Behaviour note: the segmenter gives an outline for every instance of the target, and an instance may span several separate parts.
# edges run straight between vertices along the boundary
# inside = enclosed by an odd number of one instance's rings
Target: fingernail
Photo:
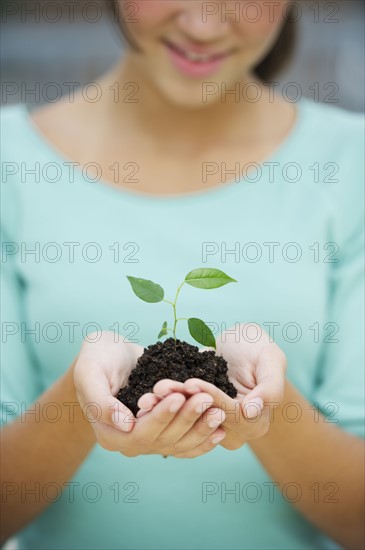
[[[130,431],[132,424],[131,419],[129,418],[119,411],[115,411],[112,415],[112,420],[115,425],[122,430],[127,432]]]
[[[143,415],[144,414],[151,411],[154,408],[152,407],[140,407],[138,412],[137,415],[142,411],[143,411]],[[138,404],[137,402],[137,406],[139,406]]]
[[[137,413],[136,417],[137,419],[143,416],[149,412],[150,412],[151,409],[148,410],[144,409],[140,409]]]
[[[169,412],[171,413],[175,413],[180,409],[182,405],[181,401],[178,401],[176,400],[172,402],[169,408]]]
[[[215,428],[219,426],[222,422],[222,420],[218,419],[212,419],[208,422],[208,426],[211,428]]]
[[[212,441],[213,444],[217,444],[221,441],[226,437],[226,434],[220,434],[222,435],[218,435],[213,438]]]
[[[248,418],[254,418],[258,416],[261,412],[263,408],[263,400],[259,397],[253,399],[244,405],[244,409],[245,415]]]
[[[195,387],[193,384],[192,386],[188,386],[186,387],[187,391],[194,393],[196,393],[201,391],[199,387],[195,385]]]

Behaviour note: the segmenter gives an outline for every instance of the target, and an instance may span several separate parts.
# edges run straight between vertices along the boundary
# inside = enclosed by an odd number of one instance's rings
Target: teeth
[[[187,51],[185,52],[184,50],[184,56],[188,59],[194,62],[206,62],[210,60],[211,58],[212,57],[206,54],[198,54],[194,52]]]
[[[204,63],[213,60],[216,56],[211,55],[207,54],[201,54],[194,52],[186,50],[183,50],[172,44],[170,44],[170,47],[181,55],[182,55],[187,59],[193,62],[202,63]]]

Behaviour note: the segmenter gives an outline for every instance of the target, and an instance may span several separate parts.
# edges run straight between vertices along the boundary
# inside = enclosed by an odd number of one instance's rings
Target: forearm
[[[60,379],[45,392],[38,400],[40,414],[26,414],[1,429],[2,463],[1,471],[2,503],[1,526],[1,542],[3,542],[39,514],[50,503],[42,497],[42,487],[51,482],[62,488],[62,484],[70,479],[96,443],[94,433],[89,423],[84,417],[76,395],[73,380],[74,363]],[[56,422],[47,421],[47,415],[41,413],[50,402],[57,404],[58,414]],[[39,488],[39,502],[29,491],[35,487]]]
[[[363,516],[364,512],[364,446],[361,440],[343,431],[334,424],[324,422],[323,416],[315,414],[310,404],[291,384],[287,383],[284,401],[281,406],[275,409],[268,434],[249,444],[274,481],[282,485],[293,482],[300,486],[301,494],[295,505],[307,518],[343,546],[352,550],[364,548]],[[286,415],[293,414],[294,409],[289,409],[286,405],[291,402],[296,404],[301,412],[301,418],[296,422],[290,422]]]

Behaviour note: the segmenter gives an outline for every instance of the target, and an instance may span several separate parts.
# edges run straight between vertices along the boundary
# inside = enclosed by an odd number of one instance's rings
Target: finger
[[[134,432],[137,437],[147,443],[153,443],[175,418],[179,411],[186,401],[185,397],[179,393],[173,393],[162,400],[149,412],[139,417]]]
[[[167,447],[170,445],[175,445],[177,441],[181,439],[192,427],[205,411],[211,407],[213,403],[212,397],[205,393],[200,393],[193,396],[185,402],[178,415],[161,434],[159,438],[159,442]]]
[[[137,404],[139,408],[147,411],[152,409],[161,399],[156,395],[150,392],[142,395],[139,399],[137,403]]]
[[[125,432],[131,431],[134,425],[135,420],[132,411],[112,395],[109,382],[104,373],[96,366],[89,364],[86,376],[82,369],[75,367],[74,376],[77,394],[85,418],[91,422],[101,422],[117,428]]]
[[[177,452],[195,448],[200,446],[202,444],[209,438],[215,438],[222,436],[221,440],[226,436],[225,431],[218,428],[225,421],[225,414],[221,409],[215,408],[210,408],[207,412],[203,414],[187,433],[176,443],[174,447]]]
[[[111,418],[112,422],[111,425],[119,429],[124,432],[129,432],[133,429],[135,422],[135,418],[131,410],[126,406],[118,400],[109,406],[112,413]],[[106,423],[110,424],[109,422]]]
[[[242,409],[243,413],[246,418],[251,419],[255,418],[260,415],[264,407],[264,403],[262,398],[260,397],[254,397],[251,396],[246,402],[247,397],[242,403]]]
[[[196,458],[200,456],[204,455],[212,451],[223,441],[225,437],[225,433],[220,433],[215,436],[209,438],[197,447],[188,451],[174,453],[174,458]]]
[[[155,405],[161,401],[161,399],[152,393],[147,393],[140,397],[137,404],[139,408],[139,410],[136,415],[136,418],[140,418],[152,410]]]
[[[141,409],[137,412],[136,417],[138,419],[139,419],[143,416],[149,413],[151,409]]]
[[[156,383],[153,389],[154,393],[150,392],[145,394],[141,396],[137,404],[140,410],[137,414],[138,418],[142,416],[148,412],[159,402],[165,397],[173,393],[181,391],[184,387],[183,383],[167,379],[165,379]],[[189,395],[185,392],[180,392],[186,395]]]
[[[215,405],[220,408],[224,410],[225,412],[236,413],[237,409],[237,404],[238,400],[236,398],[235,400],[231,398],[221,390],[215,386],[215,385],[200,379],[192,378],[187,380],[184,384],[187,392],[193,395],[199,392],[205,392],[212,396]]]
[[[153,393],[157,395],[160,398],[166,397],[168,395],[174,392],[181,392],[186,394],[185,390],[184,383],[175,381],[170,379],[163,379],[156,383],[153,388]]]
[[[254,389],[249,392],[245,397],[243,403],[244,414],[247,416],[247,412],[250,408],[249,417],[251,418],[260,414],[265,404],[269,404],[278,405],[283,400],[285,385],[286,357],[277,345],[273,347],[267,347],[262,350],[259,356],[256,371],[256,378],[257,384]],[[256,409],[257,414],[253,413]]]

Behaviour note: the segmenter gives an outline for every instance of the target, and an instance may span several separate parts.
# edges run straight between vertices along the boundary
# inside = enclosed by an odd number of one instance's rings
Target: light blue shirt
[[[91,179],[80,167],[72,167],[42,137],[33,126],[23,104],[2,109],[2,173],[3,279],[2,423],[9,422],[63,374],[77,354],[84,336],[97,329],[114,330],[144,346],[155,342],[162,323],[170,313],[168,305],[142,303],[131,291],[126,275],[151,279],[164,287],[167,299],[173,296],[177,286],[191,269],[206,266],[220,268],[239,282],[207,293],[185,286],[180,294],[179,317],[198,316],[208,322],[216,333],[247,321],[258,322],[272,336],[288,357],[288,377],[310,403],[317,403],[331,422],[339,422],[344,429],[362,437],[364,405],[363,308],[363,117],[303,100],[298,105],[298,120],[289,137],[266,162],[240,179],[202,192],[167,197],[149,196],[125,189],[116,189]],[[125,457],[96,446],[54,504],[18,534],[21,548],[57,549],[306,549],[335,547],[283,497],[300,498],[300,483],[293,478],[291,487],[275,486],[247,444],[233,453],[220,447],[198,459],[164,459],[160,456]],[[194,344],[184,324],[180,324],[177,336]],[[49,499],[56,494],[49,486]]]

